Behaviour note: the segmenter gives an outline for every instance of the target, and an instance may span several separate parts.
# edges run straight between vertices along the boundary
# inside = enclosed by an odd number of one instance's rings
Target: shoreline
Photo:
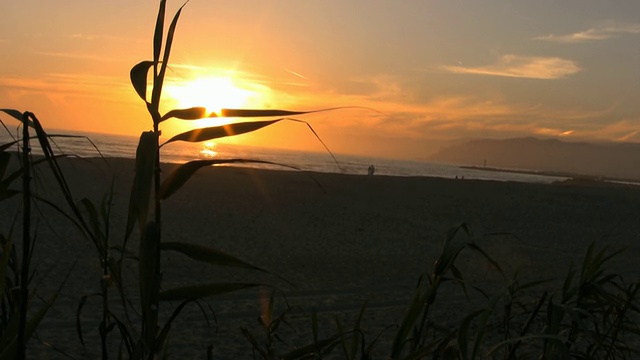
[[[551,176],[549,177],[567,178],[563,181],[559,180],[558,183],[566,181],[576,184],[584,183],[585,184],[600,184],[604,183],[613,184],[625,184],[637,186],[640,186],[640,180],[636,179],[629,179],[613,177],[579,174],[567,172],[551,171],[524,170],[520,169],[513,169],[494,167],[468,166],[460,166],[461,169],[476,170],[494,172],[532,175]]]

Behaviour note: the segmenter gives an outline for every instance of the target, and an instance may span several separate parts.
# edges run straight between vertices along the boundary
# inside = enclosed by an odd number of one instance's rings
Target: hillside
[[[601,144],[581,142],[566,142],[553,139],[521,138],[500,140],[472,140],[444,148],[429,157],[429,161],[454,164],[530,170],[560,172],[628,179],[640,179],[640,144],[630,143],[605,143]]]

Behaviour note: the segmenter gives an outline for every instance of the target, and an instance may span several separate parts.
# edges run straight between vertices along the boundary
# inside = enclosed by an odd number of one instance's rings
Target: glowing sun
[[[173,84],[167,85],[166,90],[167,94],[175,104],[175,108],[205,107],[208,113],[214,112],[220,115],[220,109],[225,108],[244,108],[249,107],[255,98],[259,95],[254,91],[243,88],[235,84],[232,78],[226,77],[207,77],[185,82],[177,82]]]

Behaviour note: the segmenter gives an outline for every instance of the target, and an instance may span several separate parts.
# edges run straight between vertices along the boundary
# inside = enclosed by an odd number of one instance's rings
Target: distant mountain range
[[[612,178],[640,180],[640,144],[632,143],[602,143],[566,142],[554,139],[541,139],[529,137],[500,140],[471,140],[459,143],[443,148],[429,156],[428,161],[471,166],[501,168],[566,173]]]

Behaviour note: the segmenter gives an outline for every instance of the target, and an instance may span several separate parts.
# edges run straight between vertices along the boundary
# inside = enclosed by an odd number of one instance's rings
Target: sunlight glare
[[[203,157],[208,158],[213,158],[215,157],[219,154],[216,150],[217,145],[215,142],[211,141],[207,141],[203,143],[202,148],[200,152]]]
[[[219,115],[221,108],[241,108],[249,106],[252,99],[260,96],[254,91],[242,88],[236,85],[231,77],[208,77],[206,78],[199,78],[189,82],[178,82],[167,86],[166,91],[170,98],[176,102],[176,108],[205,107],[208,113],[214,112]]]

